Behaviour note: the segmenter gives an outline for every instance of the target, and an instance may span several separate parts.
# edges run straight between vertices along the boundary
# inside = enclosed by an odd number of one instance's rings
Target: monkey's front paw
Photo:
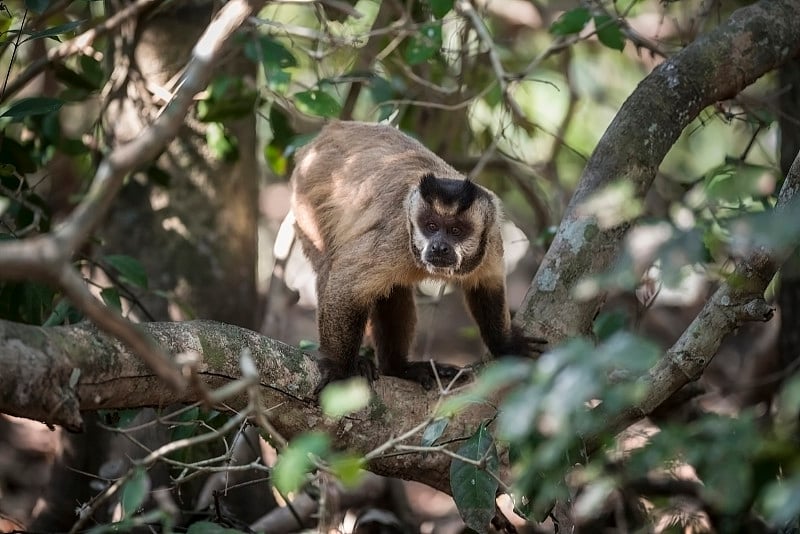
[[[534,357],[540,355],[546,350],[547,340],[545,339],[527,335],[518,325],[513,325],[511,336],[507,344],[503,349],[501,355],[510,355]]]
[[[378,378],[378,370],[373,360],[369,358],[360,356],[350,365],[343,366],[340,361],[321,356],[318,360],[318,364],[321,375],[321,379],[314,391],[315,398],[329,383],[348,379],[353,377],[362,376],[367,379],[370,384]]]
[[[402,371],[396,375],[401,378],[419,383],[425,390],[429,390],[437,386],[436,375],[443,386],[446,386],[461,373],[463,378],[469,377],[470,373],[457,366],[435,363],[435,371],[428,360],[424,362],[408,362],[404,367]]]

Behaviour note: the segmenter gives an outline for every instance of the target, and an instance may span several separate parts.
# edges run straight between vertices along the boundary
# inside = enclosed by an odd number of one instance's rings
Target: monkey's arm
[[[494,357],[506,355],[532,356],[540,353],[545,340],[533,337],[527,336],[518,325],[512,324],[509,310],[506,301],[505,283],[500,279],[464,289],[465,298],[471,313],[478,325],[483,340]]]

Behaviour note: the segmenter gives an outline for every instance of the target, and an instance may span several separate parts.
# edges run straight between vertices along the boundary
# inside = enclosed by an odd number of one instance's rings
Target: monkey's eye
[[[438,231],[439,227],[436,223],[432,222],[428,222],[425,227],[428,231],[433,233]]]
[[[457,226],[454,226],[449,229],[449,233],[453,236],[460,236],[462,232],[461,228]]]

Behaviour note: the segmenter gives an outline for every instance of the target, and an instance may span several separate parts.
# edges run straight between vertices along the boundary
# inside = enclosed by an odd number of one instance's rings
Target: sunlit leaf
[[[334,382],[325,387],[320,394],[319,399],[321,407],[324,413],[330,417],[338,418],[362,409],[370,402],[371,391],[365,379],[361,377],[358,377],[343,381]]]
[[[488,532],[491,520],[495,513],[495,498],[498,485],[497,480],[488,472],[497,473],[498,459],[494,441],[484,423],[476,431],[457,451],[457,455],[476,461],[485,459],[485,466],[478,466],[455,459],[451,462],[450,473],[451,487],[454,500],[461,516],[467,526],[478,533]]]
[[[337,117],[341,111],[341,105],[333,97],[321,90],[310,90],[301,92],[294,95],[297,107],[300,111],[309,114],[324,117]]]
[[[591,14],[587,8],[580,7],[565,12],[554,22],[550,25],[550,32],[556,35],[569,35],[578,33],[584,28],[591,18]]]
[[[330,442],[327,435],[317,432],[310,432],[297,437],[289,445],[279,456],[272,473],[272,479],[277,489],[285,495],[298,489],[305,483],[308,474],[314,467],[313,457],[323,456],[329,451]]]
[[[206,130],[206,142],[213,156],[219,161],[232,162],[238,158],[238,143],[235,137],[229,134],[222,124],[215,122],[209,124]]]
[[[362,457],[349,454],[344,455],[339,455],[331,459],[328,466],[330,470],[339,480],[342,484],[348,487],[354,487],[362,480],[364,473],[364,461]]]

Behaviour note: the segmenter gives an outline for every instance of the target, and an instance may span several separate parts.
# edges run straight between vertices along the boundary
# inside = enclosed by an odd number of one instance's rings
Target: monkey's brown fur
[[[424,206],[442,216],[464,219],[471,233],[464,241],[462,269],[449,272],[422,264],[413,242],[418,207],[410,199],[418,190],[423,175],[462,181],[466,178],[414,139],[387,125],[335,121],[327,125],[311,143],[299,150],[293,175],[292,207],[303,248],[317,273],[318,319],[323,376],[321,386],[330,381],[357,375],[375,378],[375,366],[357,357],[368,317],[372,322],[380,373],[426,382],[431,367],[406,361],[413,338],[416,316],[413,292],[415,283],[430,277],[459,283],[487,346],[494,355],[530,353],[538,340],[528,338],[512,325],[506,303],[500,203],[494,194],[478,185],[480,197],[459,215],[445,205]]]

